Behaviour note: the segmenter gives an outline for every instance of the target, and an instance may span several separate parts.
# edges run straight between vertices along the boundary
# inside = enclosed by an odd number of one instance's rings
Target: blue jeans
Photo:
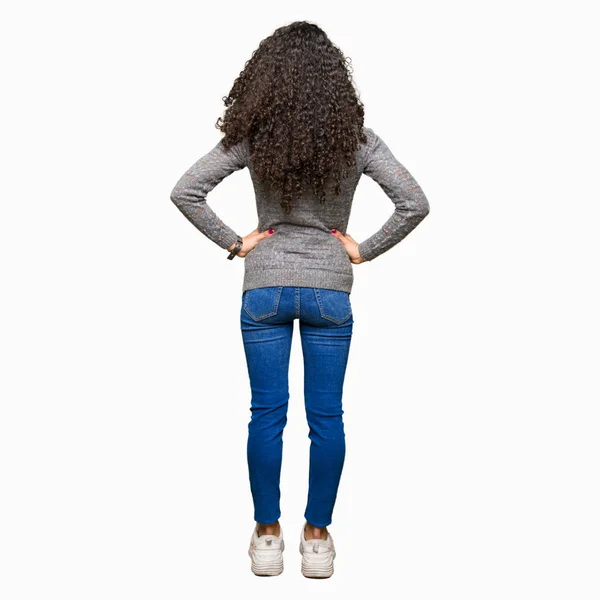
[[[242,295],[241,328],[251,388],[251,417],[248,427],[247,456],[255,522],[267,524],[280,519],[280,477],[282,461],[283,431],[286,424],[289,395],[288,374],[294,319],[298,318],[304,363],[304,398],[310,438],[309,489],[304,518],[312,525],[322,527],[330,525],[345,457],[345,437],[343,421],[342,392],[352,333],[353,319],[349,293],[330,289],[286,286],[272,286],[243,291]]]

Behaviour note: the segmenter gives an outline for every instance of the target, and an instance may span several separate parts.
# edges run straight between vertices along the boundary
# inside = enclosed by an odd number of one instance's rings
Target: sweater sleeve
[[[373,130],[368,130],[372,138],[367,150],[363,173],[375,180],[395,205],[394,212],[379,230],[358,245],[359,255],[369,261],[390,249],[397,244],[413,230],[429,213],[429,204],[424,192],[409,172],[397,159],[386,144]]]
[[[170,199],[192,224],[206,236],[222,248],[227,249],[237,240],[237,233],[221,220],[206,202],[206,195],[228,175],[247,166],[246,154],[243,141],[228,149],[224,147],[221,139],[211,150],[193,164],[181,177],[171,192]]]

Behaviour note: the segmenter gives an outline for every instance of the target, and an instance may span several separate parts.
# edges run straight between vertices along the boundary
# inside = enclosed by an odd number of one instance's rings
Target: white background
[[[599,598],[600,535],[598,338],[598,154],[597,27],[589,2],[423,2],[415,3],[135,2],[16,2],[3,10],[2,211],[2,357],[0,439],[0,595],[5,600],[242,597],[370,594],[410,599]],[[344,398],[347,455],[331,530],[337,549],[335,576],[323,582],[302,578],[298,545],[307,495],[309,442],[302,395],[302,357],[296,328],[290,370],[290,399],[282,475],[282,526],[286,543],[284,574],[275,578],[254,577],[246,551],[254,523],[245,452],[250,396],[239,322],[243,261],[226,261],[226,253],[197,231],[169,200],[170,191],[183,172],[221,139],[214,123],[223,112],[222,100],[258,43],[280,26],[302,18],[319,24],[351,60],[368,127],[375,129],[422,186],[432,207],[427,219],[397,247],[372,262],[356,266],[352,296],[355,324]],[[246,170],[232,174],[211,193],[208,202],[224,221],[246,236],[257,224],[251,177]],[[359,184],[348,231],[360,242],[381,226],[394,208],[380,188],[366,176]]]

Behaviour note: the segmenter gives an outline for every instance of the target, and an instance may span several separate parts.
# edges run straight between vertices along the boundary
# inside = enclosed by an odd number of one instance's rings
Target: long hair
[[[312,193],[324,203],[328,184],[333,195],[340,195],[340,183],[348,174],[348,167],[355,165],[355,152],[367,139],[363,132],[364,108],[353,82],[350,61],[317,25],[304,21],[297,21],[277,29],[268,37],[262,40],[235,81],[229,95],[222,99],[227,109],[214,125],[224,133],[223,142],[226,149],[247,138],[253,170],[259,179],[272,187],[287,214],[295,199],[312,187]]]

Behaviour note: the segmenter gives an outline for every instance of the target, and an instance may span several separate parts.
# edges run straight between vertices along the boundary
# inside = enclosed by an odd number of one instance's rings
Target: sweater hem
[[[250,289],[265,287],[278,286],[307,287],[329,289],[351,293],[353,285],[354,273],[339,273],[314,269],[282,268],[261,268],[244,273],[242,293]]]

